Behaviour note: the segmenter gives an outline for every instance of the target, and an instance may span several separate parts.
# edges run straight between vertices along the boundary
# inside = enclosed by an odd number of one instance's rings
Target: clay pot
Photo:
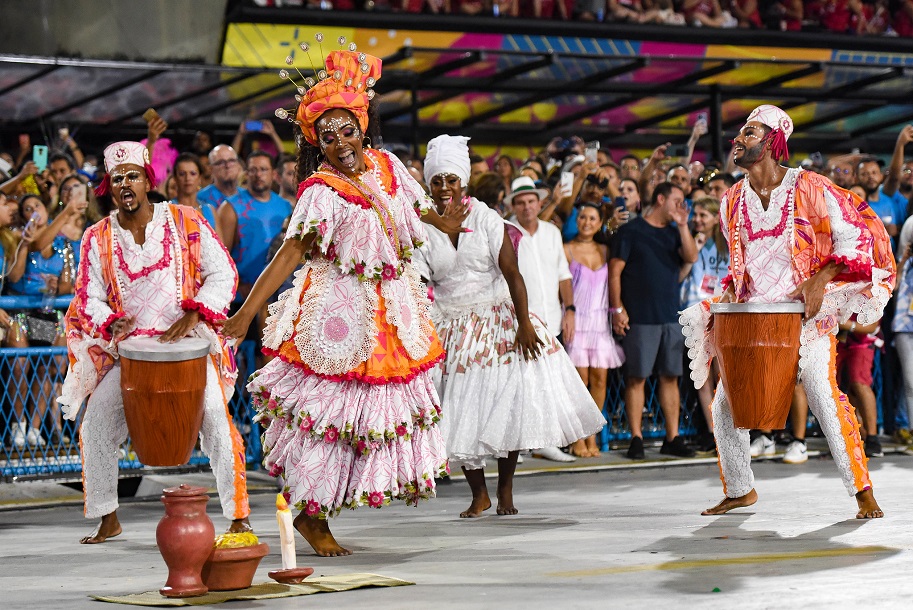
[[[201,579],[202,568],[212,550],[215,532],[213,524],[206,512],[208,497],[206,488],[182,485],[164,490],[161,500],[165,506],[165,514],[158,524],[156,531],[156,542],[169,571],[168,578],[165,585],[159,592],[166,597],[189,597],[203,595],[209,591]]]
[[[210,591],[224,591],[242,589],[250,587],[257,569],[261,560],[269,551],[269,547],[265,542],[256,545],[236,548],[213,548],[202,569],[202,580]]]

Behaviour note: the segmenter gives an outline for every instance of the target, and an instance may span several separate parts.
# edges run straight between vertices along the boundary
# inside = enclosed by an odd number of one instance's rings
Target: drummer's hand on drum
[[[109,330],[113,340],[118,340],[127,334],[132,330],[135,320],[133,317],[123,317],[116,320],[110,325]]]
[[[816,274],[801,284],[794,292],[789,295],[792,298],[802,298],[805,304],[805,320],[813,319],[819,312],[821,308],[826,287],[827,281],[822,275]]]
[[[534,360],[539,356],[541,347],[545,344],[537,335],[534,327],[530,321],[526,320],[524,324],[523,320],[519,322],[516,338],[517,346],[523,355],[525,360]]]
[[[173,343],[189,335],[192,329],[196,327],[199,322],[200,317],[198,311],[187,311],[184,315],[169,328],[158,340],[163,343]]]

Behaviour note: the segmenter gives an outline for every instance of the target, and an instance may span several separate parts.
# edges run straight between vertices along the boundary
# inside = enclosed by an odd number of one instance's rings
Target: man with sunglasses
[[[226,208],[219,209],[226,203],[233,208],[242,200],[250,200],[250,195],[246,189],[239,187],[239,180],[242,170],[242,166],[236,152],[231,146],[220,144],[213,148],[208,155],[209,165],[213,182],[199,191],[197,195],[198,201],[202,204],[211,204],[216,210],[216,221],[221,227],[214,227],[222,237],[226,247],[230,252],[234,245],[234,234],[230,235],[221,230]]]
[[[766,304],[804,301],[805,316],[800,339],[799,381],[803,382],[810,407],[820,424],[848,492],[857,499],[859,519],[884,516],[874,497],[855,411],[837,384],[835,335],[838,324],[857,314],[857,323],[862,327],[879,319],[893,289],[895,266],[887,231],[875,212],[854,194],[838,187],[817,173],[781,165],[781,159],[789,158],[786,142],[794,127],[789,115],[773,105],[761,105],[752,112],[733,142],[732,159],[747,174],[724,194],[720,208],[720,227],[729,245],[729,275],[721,281],[725,293],[715,300]],[[717,390],[711,409],[725,498],[703,514],[720,515],[737,508],[753,505],[758,499],[751,466],[749,431],[735,427],[726,389],[722,384]],[[692,379],[698,388],[707,380],[711,358],[710,300],[684,310],[681,320],[692,360]]]
[[[146,147],[136,142],[117,142],[104,149],[106,177],[95,193],[111,195],[117,211],[89,228],[83,238],[74,298],[66,314],[66,332],[70,363],[59,400],[65,418],[75,421],[84,401],[88,399],[80,433],[86,518],[102,519],[94,532],[80,541],[84,544],[96,544],[122,533],[117,516],[118,449],[128,436],[124,413],[118,343],[129,336],[150,336],[168,344],[189,336],[204,338],[211,344],[204,398],[204,413],[200,434],[202,450],[209,456],[224,516],[231,521],[230,532],[250,529],[243,440],[231,421],[227,404],[233,394],[237,372],[232,351],[216,323],[223,319],[237,287],[237,273],[231,259],[202,215],[192,207],[167,204],[152,205],[147,196],[156,183]]]

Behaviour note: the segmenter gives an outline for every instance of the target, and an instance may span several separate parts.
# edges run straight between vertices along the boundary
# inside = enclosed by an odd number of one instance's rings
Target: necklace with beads
[[[372,188],[359,179],[355,180],[328,163],[324,162],[318,171],[336,176],[357,190],[371,206],[378,218],[384,232],[396,252],[402,257],[403,249],[399,239],[398,232],[395,220],[383,197]],[[383,184],[378,173],[378,165],[374,162],[374,167],[370,170],[378,184]]]

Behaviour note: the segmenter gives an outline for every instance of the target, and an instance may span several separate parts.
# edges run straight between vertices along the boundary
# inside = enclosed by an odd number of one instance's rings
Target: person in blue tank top
[[[191,153],[182,153],[176,158],[173,168],[173,175],[178,196],[170,202],[198,209],[211,227],[219,234],[216,218],[216,207],[210,202],[201,200],[198,196],[201,192],[202,177],[203,169],[199,157]]]
[[[239,296],[247,295],[253,284],[266,267],[268,249],[273,238],[282,231],[283,222],[292,212],[291,204],[272,190],[272,184],[277,178],[273,158],[267,152],[255,151],[247,157],[248,189],[239,197],[222,204],[219,209],[219,218],[226,235],[225,242],[237,267],[239,275]]]
[[[235,202],[240,198],[249,196],[246,190],[238,186],[242,167],[237,154],[231,146],[220,144],[213,148],[208,155],[208,159],[213,183],[198,191],[196,196],[201,209],[208,203],[215,211],[216,223],[220,225],[222,221],[220,207],[224,202]],[[231,250],[230,235],[214,226],[220,238],[227,248]]]

